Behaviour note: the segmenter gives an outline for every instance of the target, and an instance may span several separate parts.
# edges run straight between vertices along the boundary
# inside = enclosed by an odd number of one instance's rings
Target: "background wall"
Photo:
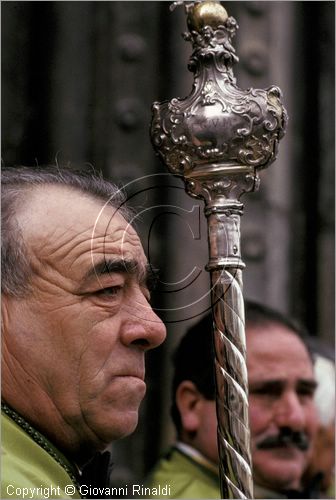
[[[151,263],[161,270],[161,282],[153,304],[166,323],[168,331],[167,343],[148,357],[148,389],[146,402],[142,405],[140,423],[136,434],[113,446],[116,463],[114,483],[135,480],[143,476],[173,436],[169,418],[170,353],[185,330],[209,308],[208,276],[204,269],[207,259],[206,229],[201,204],[187,196],[179,179],[171,177],[155,157],[150,144],[148,133],[152,101],[187,96],[193,79],[185,67],[191,51],[180,35],[186,28],[183,7],[169,11],[170,2],[66,1],[31,2],[3,1],[1,5],[2,29],[2,163],[8,165],[53,163],[79,165],[90,164],[120,184],[127,184],[127,191],[139,214],[136,223]],[[303,1],[223,2],[230,15],[236,17],[240,28],[234,41],[240,61],[235,71],[240,88],[280,86],[290,118],[287,133],[281,143],[277,162],[261,174],[260,192],[246,196],[242,226],[242,251],[247,267],[244,277],[246,297],[261,301],[299,319],[313,335],[332,345],[334,336],[334,2]]]

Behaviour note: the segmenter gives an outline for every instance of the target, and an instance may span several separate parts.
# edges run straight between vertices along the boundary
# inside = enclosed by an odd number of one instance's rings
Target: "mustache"
[[[286,428],[282,430],[276,435],[269,436],[262,440],[256,444],[257,449],[270,449],[280,447],[284,447],[290,445],[297,447],[300,451],[305,451],[309,448],[310,444],[310,440],[306,433],[301,431],[295,431]]]

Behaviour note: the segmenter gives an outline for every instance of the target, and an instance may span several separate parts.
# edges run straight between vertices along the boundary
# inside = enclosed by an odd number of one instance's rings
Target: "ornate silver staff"
[[[189,33],[184,34],[185,40],[192,42],[193,50],[188,67],[194,74],[194,82],[190,95],[184,99],[174,98],[170,102],[154,103],[151,135],[153,146],[171,173],[183,177],[188,195],[204,199],[208,226],[209,262],[206,268],[211,274],[211,296],[214,326],[216,389],[216,403],[218,423],[218,442],[220,461],[220,477],[222,498],[253,498],[248,413],[248,391],[245,355],[244,304],[242,293],[242,270],[245,266],[240,256],[240,217],[243,212],[243,205],[240,201],[241,194],[257,189],[259,184],[258,169],[265,168],[276,159],[278,141],[283,136],[287,119],[287,114],[281,103],[281,90],[274,86],[266,90],[250,89],[244,92],[237,87],[231,66],[239,60],[230,41],[238,27],[236,20],[229,16],[218,1],[199,2],[176,2],[185,4]]]

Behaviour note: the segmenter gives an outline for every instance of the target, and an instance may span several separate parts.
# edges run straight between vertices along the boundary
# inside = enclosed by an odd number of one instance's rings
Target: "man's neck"
[[[206,457],[198,450],[190,445],[185,443],[181,441],[177,441],[175,444],[175,447],[184,454],[188,456],[198,463],[210,470],[216,474],[218,474],[218,465],[217,465],[211,461]]]
[[[43,394],[39,389],[32,391],[33,397],[29,397],[16,396],[14,391],[9,393],[4,386],[2,393],[2,401],[15,411],[35,429],[44,436],[72,462],[80,465],[87,462],[95,452],[86,453],[84,448],[79,445],[79,437],[72,427],[64,420],[55,406],[48,397]]]

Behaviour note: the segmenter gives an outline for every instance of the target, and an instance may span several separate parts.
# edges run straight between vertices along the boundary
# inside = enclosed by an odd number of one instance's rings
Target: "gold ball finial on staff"
[[[227,11],[225,9],[219,2],[215,1],[206,1],[202,2],[196,3],[189,11],[188,14],[188,26],[190,29],[198,31],[205,26],[209,26],[215,29],[219,26],[224,24],[228,17]]]

